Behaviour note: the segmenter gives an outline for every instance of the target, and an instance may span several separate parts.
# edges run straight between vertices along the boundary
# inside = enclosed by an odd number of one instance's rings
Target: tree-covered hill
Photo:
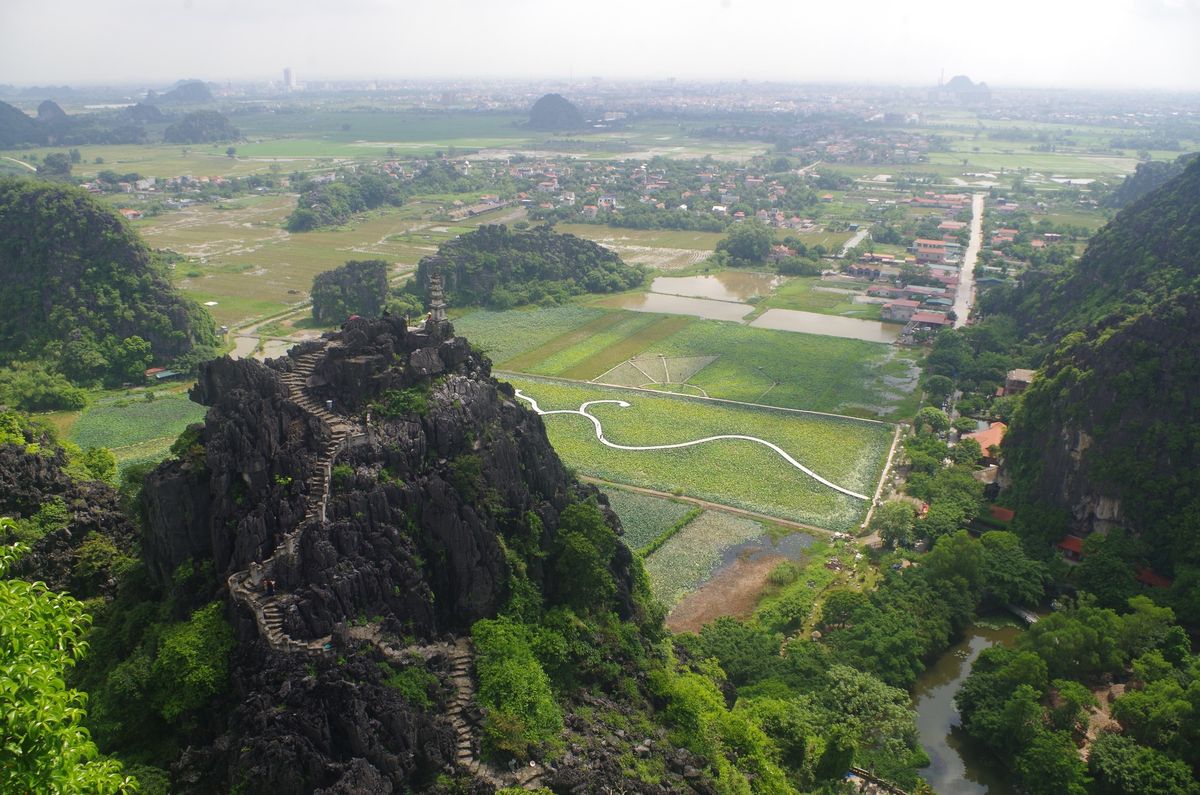
[[[8,103],[0,102],[0,147],[6,148],[23,144],[42,143],[45,139],[45,133],[35,120]]]
[[[1188,153],[1180,156],[1172,161],[1149,161],[1138,164],[1134,173],[1130,175],[1105,199],[1105,206],[1123,208],[1151,191],[1160,187],[1183,172],[1187,165],[1198,157],[1197,153]]]
[[[1162,595],[1186,622],[1200,621],[1200,556],[1196,545],[1200,482],[1200,345],[1195,334],[1200,325],[1200,162],[1197,158],[1179,176],[1130,205],[1094,236],[1082,258],[1055,271],[1027,275],[1017,289],[984,295],[985,319],[974,328],[942,333],[929,359],[929,372],[953,378],[957,387],[974,388],[967,380],[982,361],[994,362],[991,388],[1007,367],[1041,365],[1037,377],[1015,404],[1002,452],[1014,485],[1009,499],[1031,518],[1025,530],[1046,551],[1069,529],[1077,534],[1126,528],[1134,540],[1113,550],[1117,569],[1098,579],[1123,584],[1106,603],[1114,605],[1135,592],[1134,571],[1144,566],[1175,580],[1171,591]]]
[[[13,178],[0,180],[0,310],[0,366],[19,361],[39,360],[77,382],[133,380],[152,362],[164,363],[192,355],[206,355],[217,341],[213,321],[201,307],[178,293],[170,283],[163,267],[122,218],[78,188]]]
[[[422,259],[418,265],[416,281],[419,290],[427,290],[429,275],[436,269],[442,273],[448,302],[455,306],[476,305],[505,308],[527,303],[563,300],[572,295],[621,291],[640,285],[646,277],[643,268],[626,264],[613,252],[591,241],[567,234],[558,234],[548,227],[539,227],[526,231],[509,230],[505,225],[485,225],[440,246],[437,254]]]
[[[1126,317],[1156,304],[1180,289],[1194,290],[1200,277],[1200,159],[1194,159],[1181,175],[1127,207],[1093,237],[1081,259],[1056,271],[1030,272],[1016,289],[986,292],[981,302],[985,312],[1012,315],[1022,332],[1052,341],[1111,316]]]
[[[562,131],[575,130],[584,126],[584,119],[582,114],[576,106],[561,95],[552,93],[544,95],[533,106],[530,111],[529,125],[532,129],[547,131]]]

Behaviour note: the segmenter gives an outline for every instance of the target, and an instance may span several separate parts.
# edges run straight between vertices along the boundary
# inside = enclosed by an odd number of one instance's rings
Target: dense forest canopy
[[[0,364],[9,365],[19,361],[39,361],[77,383],[137,381],[151,362],[167,363],[187,356],[208,356],[217,341],[213,321],[201,307],[178,293],[169,281],[163,267],[122,218],[78,188],[20,179],[0,179],[0,278],[6,286],[0,293]]]
[[[593,242],[568,234],[560,234],[545,226],[526,231],[509,230],[505,225],[486,225],[439,246],[438,254],[421,259],[415,280],[420,290],[427,290],[428,278],[435,268],[442,273],[448,302],[460,306],[471,305],[505,308],[533,302],[558,302],[572,295],[621,291],[640,285],[645,279],[644,268],[627,265],[613,252]]]
[[[378,316],[383,309],[388,289],[387,273],[388,263],[381,260],[347,261],[343,266],[317,274],[314,278],[311,296],[313,318],[317,323],[331,324],[344,322],[348,317],[356,314],[371,317]]]

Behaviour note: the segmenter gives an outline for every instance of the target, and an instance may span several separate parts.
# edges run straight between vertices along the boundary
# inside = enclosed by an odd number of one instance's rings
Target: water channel
[[[650,292],[734,302],[744,302],[753,297],[769,295],[780,282],[780,277],[771,274],[735,271],[726,271],[714,274],[677,277],[656,277],[650,287]]]
[[[868,342],[893,343],[899,336],[902,325],[894,323],[888,323],[795,310],[773,308],[769,309],[749,324],[754,327],[766,328],[863,340]]]
[[[1015,791],[1002,770],[971,744],[960,728],[960,717],[953,700],[980,653],[985,649],[996,644],[1011,645],[1020,633],[1019,629],[1011,626],[994,629],[973,625],[967,629],[964,640],[950,648],[921,675],[913,691],[913,699],[921,742],[931,760],[931,765],[919,772],[940,795],[1015,795]]]
[[[648,292],[650,293],[627,294],[599,302],[601,305],[642,312],[689,315],[713,320],[740,321],[754,309],[750,304]]]

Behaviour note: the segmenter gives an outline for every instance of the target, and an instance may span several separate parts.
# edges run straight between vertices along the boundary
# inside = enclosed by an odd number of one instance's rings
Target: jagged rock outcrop
[[[233,671],[236,703],[216,741],[190,750],[175,767],[175,781],[183,792],[207,792],[240,780],[248,792],[418,792],[438,773],[455,771],[492,787],[537,780],[541,771],[491,771],[477,759],[477,720],[462,712],[474,700],[467,653],[463,638],[476,620],[496,615],[510,593],[506,543],[533,543],[542,552],[529,556],[527,577],[541,591],[552,594],[546,567],[565,507],[597,492],[570,477],[548,442],[541,419],[514,399],[511,388],[490,377],[490,364],[445,324],[410,330],[400,318],[349,321],[341,332],[295,347],[286,358],[266,362],[219,360],[205,364],[191,396],[210,408],[189,452],[155,469],[144,488],[146,561],[154,577],[164,582],[184,560],[211,561],[220,582],[227,583],[231,613],[241,642]],[[445,673],[430,708],[418,709],[385,683],[387,673],[415,656]],[[620,544],[609,565],[617,588],[616,611],[626,617],[634,612],[632,555]]]
[[[118,555],[132,556],[136,549],[136,529],[122,511],[119,496],[113,488],[102,482],[75,479],[66,472],[66,455],[61,449],[32,453],[17,445],[0,445],[0,516],[26,520],[51,503],[61,503],[65,511],[64,524],[31,543],[29,553],[18,560],[11,570],[12,576],[43,581],[53,590],[70,592],[81,598],[97,595],[113,596],[114,580],[109,566],[102,558],[90,563],[86,571],[79,567],[78,547],[93,533],[106,538]]]

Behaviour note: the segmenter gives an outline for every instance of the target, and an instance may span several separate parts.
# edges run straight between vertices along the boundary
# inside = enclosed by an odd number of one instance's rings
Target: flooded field
[[[645,293],[620,296],[600,302],[600,305],[640,312],[685,315],[714,320],[740,321],[754,309],[751,305],[726,301],[653,293]]]
[[[795,533],[779,537],[762,535],[734,545],[724,550],[719,563],[708,579],[695,591],[684,597],[669,614],[665,624],[673,632],[699,632],[701,627],[721,616],[730,616],[744,620],[751,615],[763,590],[767,585],[770,572],[779,564],[786,561],[799,562],[813,542],[813,537],[803,533]]]
[[[650,288],[651,292],[656,293],[711,299],[730,302],[743,302],[753,297],[768,295],[781,280],[773,274],[728,271],[711,275],[700,275],[681,277],[659,277],[654,279]]]
[[[899,325],[802,311],[782,309],[769,309],[749,324],[754,327],[832,336],[882,343],[894,343],[898,337],[902,327]]]

